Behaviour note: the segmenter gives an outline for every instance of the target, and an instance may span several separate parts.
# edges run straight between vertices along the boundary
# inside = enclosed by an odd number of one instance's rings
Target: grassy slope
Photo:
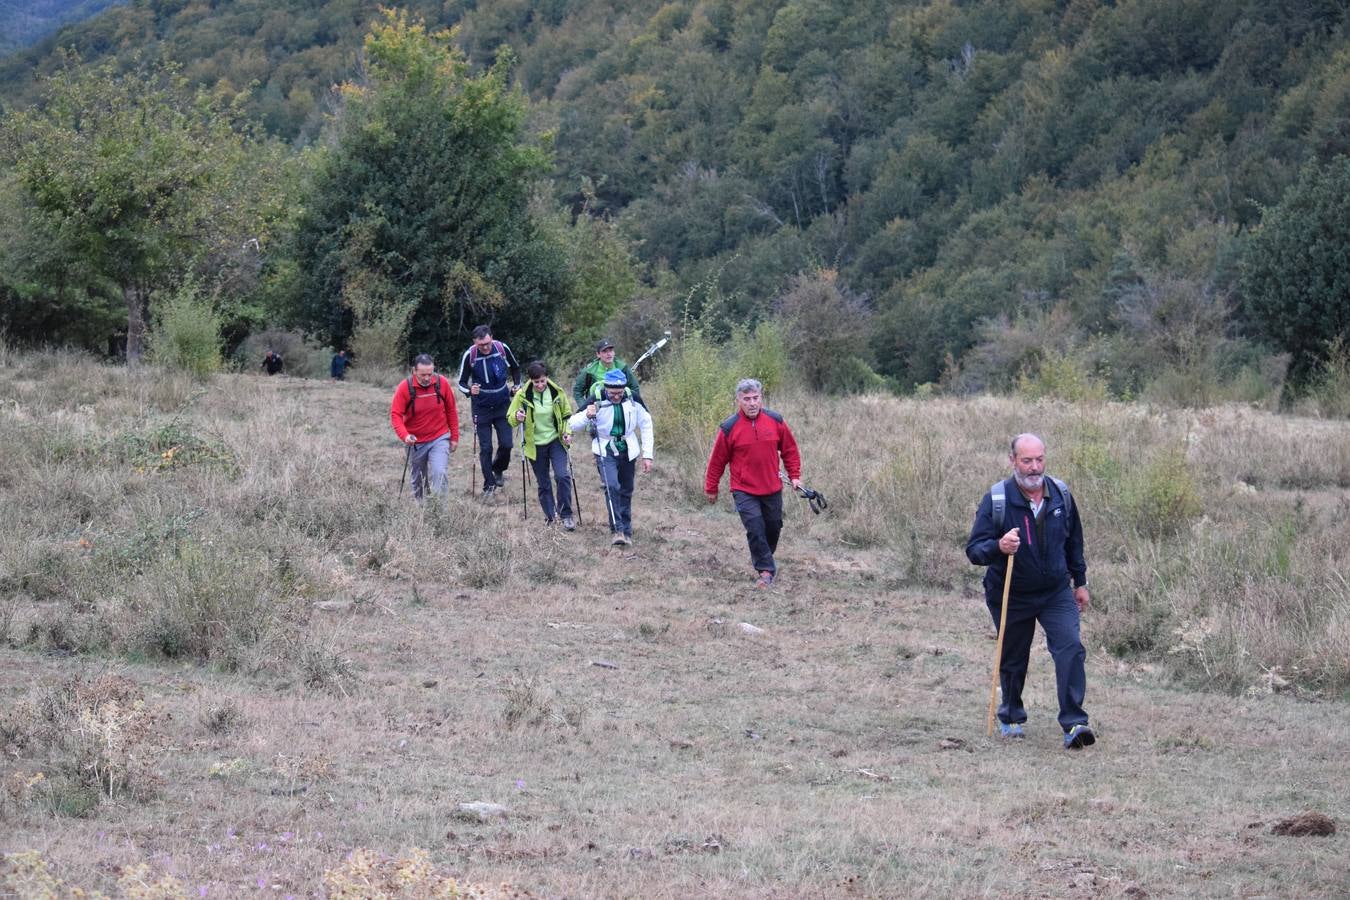
[[[1011,746],[984,738],[991,629],[957,547],[931,549],[932,589],[896,577],[908,563],[895,550],[847,547],[841,521],[852,515],[848,472],[822,464],[833,436],[820,409],[784,403],[805,447],[808,480],[834,492],[833,523],[792,505],[775,590],[754,592],[735,513],[695,505],[667,455],[640,484],[635,504],[636,548],[611,552],[594,520],[601,503],[590,468],[578,467],[586,524],[574,536],[542,530],[536,506],[521,524],[518,480],[496,510],[464,512],[468,452],[452,462],[456,526],[376,502],[396,490],[401,455],[388,436],[382,388],[227,375],[191,406],[190,419],[236,453],[242,474],[232,486],[172,473],[125,496],[186,490],[224,508],[259,478],[271,494],[305,483],[317,503],[354,507],[356,525],[302,545],[332,608],[309,612],[304,642],[277,655],[308,654],[312,662],[289,669],[283,660],[244,677],[193,665],[0,649],[0,707],[78,673],[120,672],[142,686],[149,706],[164,711],[163,789],[152,800],[105,802],[82,819],[51,815],[41,803],[0,799],[0,852],[37,849],[68,882],[108,889],[123,866],[139,861],[180,878],[190,895],[237,896],[274,884],[278,895],[312,892],[353,846],[393,853],[415,845],[473,883],[510,883],[541,896],[894,896],[907,894],[1099,896],[1240,895],[1327,896],[1350,891],[1347,837],[1290,839],[1269,834],[1273,821],[1311,807],[1350,820],[1344,779],[1350,706],[1277,695],[1236,697],[1178,690],[1154,671],[1089,647],[1089,705],[1102,741],[1073,756],[1059,749],[1049,660],[1038,646],[1029,685],[1029,739]],[[498,801],[511,810],[506,820],[480,825],[454,817],[457,802]],[[1016,418],[1011,405],[932,407],[931,417]],[[24,404],[39,377],[11,377],[11,421],[45,415]],[[17,751],[0,763],[3,778],[38,769],[32,757]],[[210,709],[237,709],[242,725],[209,729]],[[81,412],[45,413],[53,439]],[[933,487],[975,497],[983,483],[945,485]],[[505,573],[499,587],[468,588],[486,574]],[[43,610],[24,601],[14,631]],[[340,484],[339,497],[320,497],[322,482]],[[740,632],[741,621],[764,628],[762,636]]]

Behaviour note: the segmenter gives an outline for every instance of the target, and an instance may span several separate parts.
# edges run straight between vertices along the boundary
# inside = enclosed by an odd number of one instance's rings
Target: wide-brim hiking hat
[[[613,349],[615,346],[611,339],[605,338],[598,341],[595,347],[595,352],[599,353],[600,352],[607,349]]]
[[[625,387],[629,381],[623,370],[615,368],[608,371],[604,374],[603,381],[605,387]]]

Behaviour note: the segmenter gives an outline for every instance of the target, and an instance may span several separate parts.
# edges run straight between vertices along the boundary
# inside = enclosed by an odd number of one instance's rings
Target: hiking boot
[[[1014,739],[1020,739],[1025,737],[1023,727],[1021,723],[1010,723],[1000,722],[1000,735],[1005,738]]]
[[[1076,750],[1095,744],[1095,736],[1091,728],[1086,724],[1075,724],[1064,734],[1064,749],[1069,750]]]
[[[631,535],[625,534],[622,537],[622,543],[626,546],[633,546],[633,541]]]
[[[570,532],[574,530],[576,526],[575,521],[572,516],[562,516],[562,525],[565,530]]]
[[[554,526],[556,522],[556,518],[546,518],[544,522],[545,527],[550,527]]]
[[[758,577],[755,583],[755,588],[768,588],[774,583],[774,573],[766,571],[758,572]]]
[[[498,489],[498,485],[495,483],[486,483],[482,489],[482,496],[487,497],[495,493]]]
[[[612,537],[611,545],[617,546],[624,545],[625,541],[625,537],[619,533],[615,533]]]

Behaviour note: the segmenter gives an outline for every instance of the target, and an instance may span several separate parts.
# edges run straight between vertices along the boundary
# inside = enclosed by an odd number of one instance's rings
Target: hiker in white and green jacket
[[[549,378],[547,366],[541,361],[533,361],[526,367],[527,383],[514,395],[507,413],[507,420],[523,424],[522,454],[530,461],[538,487],[538,497],[547,524],[552,524],[559,515],[565,530],[572,531],[575,527],[572,506],[572,483],[568,462],[571,437],[566,424],[573,411],[561,387]],[[557,490],[556,501],[549,475],[550,464]]]
[[[568,420],[568,428],[573,431],[588,429],[592,437],[592,447],[605,496],[613,545],[632,545],[632,499],[635,487],[635,473],[639,458],[643,473],[651,472],[653,458],[654,438],[652,418],[645,408],[627,393],[627,378],[620,369],[612,369],[603,375],[604,400],[594,400]]]

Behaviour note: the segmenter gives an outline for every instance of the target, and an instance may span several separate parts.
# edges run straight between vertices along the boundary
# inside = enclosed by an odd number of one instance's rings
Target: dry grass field
[[[1329,897],[1350,895],[1350,592],[1345,530],[1350,518],[1350,426],[1231,408],[1201,412],[971,400],[771,398],[798,431],[808,483],[827,492],[831,508],[817,518],[791,499],[774,588],[756,592],[739,523],[726,497],[709,508],[697,480],[708,435],[661,434],[654,473],[639,478],[632,549],[607,545],[595,470],[576,454],[584,523],[574,534],[545,529],[534,501],[522,522],[518,464],[506,495],[488,504],[469,497],[469,436],[453,459],[449,504],[420,508],[397,494],[403,455],[387,428],[388,391],[365,385],[234,374],[199,385],[180,375],[100,367],[77,356],[0,354],[0,884],[0,896],[267,897],[479,896],[484,897]],[[1096,747],[1071,755],[1060,748],[1049,657],[1037,646],[1029,679],[1027,740],[1011,744],[985,737],[992,631],[962,546],[978,496],[1002,472],[1007,435],[1030,427],[1046,435],[1051,472],[1069,478],[1085,518],[1094,603],[1083,623]],[[1330,837],[1277,834],[1277,823],[1312,810],[1338,825]],[[676,417],[651,385],[657,428]]]

